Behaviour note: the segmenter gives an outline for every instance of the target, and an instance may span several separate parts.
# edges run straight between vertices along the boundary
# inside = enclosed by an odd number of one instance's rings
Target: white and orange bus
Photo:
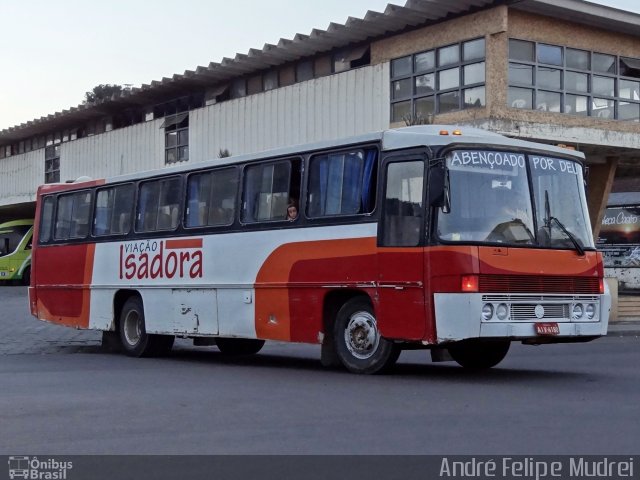
[[[345,139],[203,162],[107,179],[41,186],[38,191],[30,295],[30,311],[39,319],[82,329],[98,329],[118,338],[127,354],[143,357],[169,351],[176,336],[191,338],[198,344],[215,343],[224,354],[258,353],[265,340],[321,344],[321,360],[324,365],[341,364],[354,373],[377,373],[394,364],[403,349],[431,348],[433,360],[452,359],[467,368],[490,368],[503,360],[512,341],[534,344],[589,341],[606,334],[611,301],[604,283],[602,257],[595,249],[586,205],[581,152],[516,140],[473,128],[457,129],[432,125],[403,128]],[[298,217],[287,217],[288,205],[296,205]]]

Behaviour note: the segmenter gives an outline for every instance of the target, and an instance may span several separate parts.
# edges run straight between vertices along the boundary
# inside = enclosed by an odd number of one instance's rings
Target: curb
[[[610,323],[608,327],[607,336],[640,336],[640,319],[634,319],[627,321],[619,321]]]

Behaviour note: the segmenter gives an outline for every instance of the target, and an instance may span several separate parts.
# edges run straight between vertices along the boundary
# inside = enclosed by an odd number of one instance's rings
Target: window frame
[[[640,82],[640,77],[629,77],[621,74],[620,62],[629,57],[568,46],[510,37],[508,42],[526,42],[533,45],[533,61],[514,59],[508,56],[508,71],[515,65],[522,65],[532,68],[532,84],[512,81],[507,74],[507,99],[512,88],[528,89],[532,97],[531,107],[515,107],[512,102],[507,104],[508,108],[531,110],[539,110],[538,101],[538,92],[552,92],[560,95],[560,111],[540,110],[549,113],[560,113],[570,115],[596,118],[601,117],[599,111],[613,112],[611,116],[603,115],[603,119],[631,122],[640,122],[640,116],[630,119],[620,118],[620,109],[621,105],[634,104],[640,113],[640,99],[622,97],[620,93],[620,81]],[[557,65],[538,62],[538,50],[540,45],[559,47],[562,53],[562,65]],[[538,85],[538,71],[541,68],[561,70],[560,88],[552,88]],[[588,56],[588,68],[568,67],[568,59],[569,51],[585,52]],[[594,68],[594,58],[597,54],[614,58],[614,72],[604,72]],[[594,84],[596,79],[613,80],[613,95],[604,95],[594,92]],[[569,74],[586,75],[587,82],[586,91],[572,88],[568,85],[567,78]],[[587,97],[587,107],[586,112],[566,111],[572,104],[568,100],[575,97]],[[613,102],[613,106],[601,110],[594,107],[597,100]]]
[[[394,117],[394,106],[409,102],[410,116],[415,118],[419,115],[437,115],[457,111],[486,107],[487,55],[487,42],[485,36],[480,36],[440,46],[391,59],[390,64],[390,122],[400,122],[404,119]],[[465,67],[477,64],[484,64],[484,79],[478,82],[466,83],[464,77]],[[477,106],[473,105],[465,106],[465,91],[484,87],[484,104]],[[480,57],[474,57],[465,60],[465,45],[479,41],[484,40],[484,55]],[[440,87],[440,72],[457,69],[457,85],[442,89]],[[434,91],[427,93],[417,93],[416,79],[426,75],[433,75]],[[439,52],[457,46],[458,56],[457,62],[441,64]],[[441,111],[441,97],[450,94],[457,95],[458,108]],[[396,83],[405,80],[410,80],[410,95],[394,96],[394,87]],[[433,65],[426,69],[417,69],[417,57],[433,53]],[[429,98],[433,99],[433,111],[426,114],[418,113],[416,108],[419,102]],[[394,74],[394,62],[409,59],[410,73]]]
[[[90,188],[86,189],[76,190],[61,192],[56,195],[50,196],[55,199],[53,216],[53,220],[50,233],[49,242],[64,243],[79,241],[85,241],[91,237],[93,215],[94,195],[95,189]],[[89,201],[87,210],[88,214],[87,231],[84,236],[71,236],[70,226],[69,228],[69,234],[64,238],[60,238],[56,237],[59,209],[60,200],[66,197],[77,197],[75,196],[89,194]],[[73,216],[75,206],[72,202],[71,217],[70,225],[73,220]]]

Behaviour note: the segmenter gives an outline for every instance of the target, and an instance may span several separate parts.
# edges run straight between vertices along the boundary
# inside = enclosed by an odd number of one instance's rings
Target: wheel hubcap
[[[132,346],[137,344],[140,340],[142,334],[142,330],[141,328],[142,324],[141,317],[138,313],[134,311],[130,311],[125,318],[124,323],[124,333],[126,341]]]
[[[375,318],[369,312],[361,311],[353,314],[350,318],[344,333],[345,343],[349,351],[355,358],[362,359],[368,359],[376,352],[379,342],[379,336]]]

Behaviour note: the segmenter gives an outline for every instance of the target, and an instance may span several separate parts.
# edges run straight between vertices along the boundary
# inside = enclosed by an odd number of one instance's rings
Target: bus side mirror
[[[445,207],[446,201],[446,168],[442,165],[438,165],[431,168],[429,173],[428,194],[429,206],[439,208]]]

